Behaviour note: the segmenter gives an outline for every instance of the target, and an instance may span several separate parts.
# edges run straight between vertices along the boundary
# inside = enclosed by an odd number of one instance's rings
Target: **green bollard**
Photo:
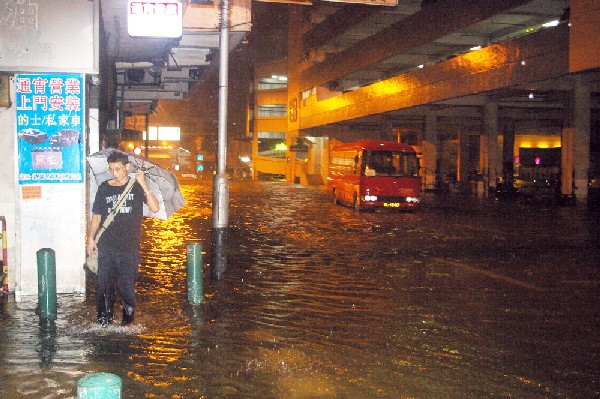
[[[86,375],[77,382],[77,399],[121,399],[121,390],[122,382],[121,378],[116,375],[103,372]]]
[[[38,283],[38,292],[40,315],[40,319],[47,320],[57,320],[57,305],[56,284],[55,251],[49,248],[44,248],[37,251]]]
[[[202,245],[197,242],[190,242],[187,246],[187,276],[188,302],[191,304],[203,302],[203,275],[202,252]]]

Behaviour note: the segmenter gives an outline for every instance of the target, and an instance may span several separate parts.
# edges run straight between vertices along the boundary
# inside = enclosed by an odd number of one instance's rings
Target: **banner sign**
[[[62,183],[82,183],[84,179],[84,165],[85,99],[84,74],[57,74],[32,73],[16,75],[16,127],[18,151],[18,162],[19,184]]]

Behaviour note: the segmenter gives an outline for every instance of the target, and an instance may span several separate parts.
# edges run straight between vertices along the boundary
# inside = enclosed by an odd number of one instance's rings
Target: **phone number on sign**
[[[82,173],[34,173],[32,174],[20,174],[18,178],[22,181],[82,181]]]

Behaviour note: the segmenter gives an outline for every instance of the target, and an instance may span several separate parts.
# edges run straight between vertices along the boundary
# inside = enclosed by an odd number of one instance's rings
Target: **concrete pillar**
[[[498,176],[502,170],[502,165],[500,157],[500,152],[498,146],[498,102],[487,102],[484,106],[483,110],[484,126],[484,131],[480,141],[480,171],[483,175],[485,192],[487,193],[489,187],[495,188]]]
[[[422,142],[422,169],[423,167],[422,176],[422,185],[424,190],[435,188],[437,179],[437,150],[438,144],[437,121],[437,116],[434,112],[428,111],[425,116],[425,131],[424,138]]]
[[[258,132],[256,128],[256,122],[254,122],[255,124],[253,131],[253,134],[251,148],[251,155],[252,159],[256,164],[256,158],[258,155],[259,149],[259,145]],[[258,173],[256,169],[256,165],[254,163],[252,171],[252,180],[258,180]]]
[[[573,129],[573,148],[574,190],[575,197],[578,202],[585,202],[587,198],[590,161],[590,106],[591,100],[589,87],[585,86],[581,82],[577,82],[572,92],[570,112],[572,116],[570,125]]]
[[[458,150],[457,154],[458,158],[457,163],[457,181],[465,184],[469,184],[469,166],[471,162],[469,150],[469,137],[466,131],[458,127],[457,137],[458,135]]]
[[[289,151],[290,146],[295,144],[295,140],[300,134],[301,102],[301,95],[300,91],[301,83],[300,67],[303,61],[302,34],[303,16],[304,10],[302,6],[291,4],[288,7],[289,12],[288,25],[288,69],[287,120],[286,143],[288,147],[286,158],[288,162],[287,166],[286,180],[289,182],[297,181],[296,170],[296,157],[294,152]]]
[[[388,120],[382,116],[382,120],[381,127],[382,125],[381,138],[383,140],[396,141],[397,139],[397,132],[394,128],[393,125],[390,120]]]
[[[573,161],[574,163],[573,155],[573,151],[574,129],[570,127],[565,127],[562,129],[561,140],[561,195],[568,197],[572,197],[574,193],[573,190],[573,178],[574,174]]]
[[[515,128],[515,120],[507,120],[503,126],[503,136],[502,159],[503,166],[502,169],[502,176],[504,181],[512,185],[514,178],[514,150]]]
[[[287,131],[286,133],[286,144],[287,148],[286,155],[287,164],[286,175],[286,181],[291,182],[297,182],[300,176],[297,174],[296,157],[296,152],[289,151],[291,146],[295,145],[297,136],[299,137],[299,130]]]

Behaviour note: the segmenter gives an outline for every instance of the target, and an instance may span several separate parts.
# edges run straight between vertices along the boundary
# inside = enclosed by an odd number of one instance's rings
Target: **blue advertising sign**
[[[16,75],[16,114],[19,184],[62,183],[83,183],[84,167],[85,98],[84,75],[77,74],[26,73]]]

